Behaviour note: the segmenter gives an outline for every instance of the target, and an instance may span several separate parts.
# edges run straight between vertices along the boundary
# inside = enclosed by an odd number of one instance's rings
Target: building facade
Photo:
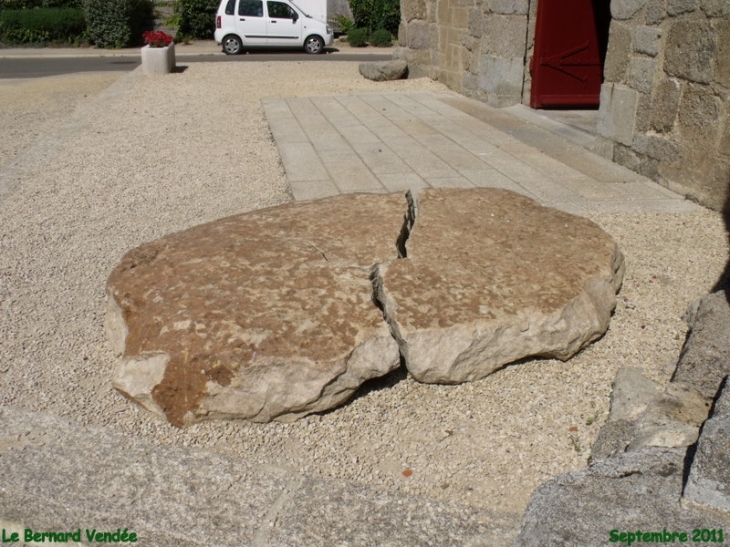
[[[411,76],[430,76],[460,93],[498,107],[522,103],[535,106],[569,107],[571,102],[548,89],[550,85],[592,88],[571,106],[584,108],[591,103],[599,108],[597,130],[606,154],[615,161],[710,207],[720,210],[730,187],[730,0],[517,0],[402,0],[398,56],[408,61]],[[591,28],[592,37],[580,33]]]

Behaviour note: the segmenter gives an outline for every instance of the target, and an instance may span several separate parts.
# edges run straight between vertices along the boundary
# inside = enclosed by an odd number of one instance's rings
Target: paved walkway
[[[590,152],[583,147],[508,111],[496,109],[457,94],[412,93],[370,93],[290,98],[263,101],[265,111],[296,200],[305,200],[352,192],[389,192],[430,187],[498,187],[516,191],[547,205],[578,214],[594,211],[612,213],[647,212],[682,212],[696,210],[696,205],[642,176]]]

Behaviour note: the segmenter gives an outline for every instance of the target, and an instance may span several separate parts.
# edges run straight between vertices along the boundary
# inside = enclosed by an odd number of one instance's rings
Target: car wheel
[[[233,35],[228,35],[223,39],[222,44],[223,52],[229,55],[236,55],[242,52],[243,48],[241,40],[237,36]]]
[[[304,45],[304,49],[307,53],[312,54],[321,54],[324,50],[324,42],[322,38],[318,36],[314,35],[308,37],[305,41]]]

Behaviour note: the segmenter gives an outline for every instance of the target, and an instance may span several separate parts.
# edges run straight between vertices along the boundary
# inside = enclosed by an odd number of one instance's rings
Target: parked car
[[[223,51],[230,55],[238,54],[248,47],[302,47],[308,54],[321,54],[326,46],[333,44],[333,29],[324,22],[314,19],[286,0],[221,0],[216,17],[215,41],[222,46]]]

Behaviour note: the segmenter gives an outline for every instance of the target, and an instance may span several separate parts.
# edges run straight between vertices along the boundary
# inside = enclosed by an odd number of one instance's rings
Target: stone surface
[[[619,83],[624,80],[628,65],[631,52],[632,34],[631,28],[626,24],[619,22],[612,22],[609,32],[609,38],[608,49],[605,61],[604,71],[606,83],[611,82]]]
[[[614,19],[621,20],[630,19],[645,5],[647,0],[611,0],[611,14]]]
[[[656,60],[644,57],[636,56],[632,56],[629,61],[628,74],[628,82],[630,86],[644,93],[651,93],[654,86],[654,78],[657,64]]]
[[[499,107],[519,103],[520,99],[524,72],[524,61],[521,57],[505,58],[489,55],[483,55],[480,62],[480,88],[487,93],[487,101],[490,105]]]
[[[491,11],[498,14],[516,14],[525,15],[528,13],[529,5],[529,0],[489,0],[488,6]]]
[[[642,415],[649,405],[656,401],[661,395],[661,391],[658,385],[644,376],[639,368],[631,367],[625,367],[619,370],[614,381],[611,398],[610,421],[621,420],[635,421]]]
[[[697,0],[667,0],[667,11],[670,16],[674,16],[682,14],[682,13],[691,12],[697,9],[698,5]]]
[[[716,82],[730,89],[730,2],[725,4],[727,7],[727,19],[714,22],[714,26],[717,32],[717,51],[715,58],[714,78]]]
[[[656,383],[644,377],[638,368],[626,367],[618,371],[613,388],[609,420],[601,430],[592,450],[591,460],[594,461],[626,451],[634,451],[649,447],[677,448],[691,446],[697,439],[700,427],[707,417],[711,404],[711,400],[689,386],[678,382],[672,383],[662,392]]]
[[[696,390],[682,383],[675,382],[668,385],[663,395],[650,403],[637,421],[633,438],[626,450],[633,451],[646,447],[664,447],[668,448],[687,447],[695,443],[698,437],[700,427],[707,418],[711,405],[712,399],[705,397]]]
[[[703,298],[689,320],[691,331],[681,353],[673,379],[692,386],[706,397],[714,398],[722,381],[730,372],[730,307],[724,291],[719,291]]]
[[[245,456],[227,457],[205,450],[176,446],[161,446],[124,436],[107,428],[83,428],[57,417],[0,406],[0,527],[10,533],[28,528],[38,531],[67,531],[87,528],[113,532],[120,528],[136,534],[138,545],[145,547],[241,547],[245,546],[310,547],[317,545],[359,547],[407,545],[469,545],[475,547],[489,547],[515,538],[521,515],[500,513],[455,503],[386,492],[362,484],[306,478],[273,465],[252,465]]]
[[[684,498],[697,504],[709,506],[722,511],[730,515],[730,389],[726,380],[721,394],[716,402],[712,417],[704,424],[687,482],[684,493]]]
[[[664,70],[670,75],[684,78],[691,81],[701,83],[709,83],[712,79],[712,69],[715,47],[714,31],[709,21],[678,21],[671,26],[668,34],[664,65]]]
[[[177,425],[217,417],[237,417],[257,421],[288,419],[334,407],[348,399],[364,380],[386,374],[399,365],[398,351],[379,310],[373,304],[369,270],[376,262],[397,257],[396,241],[402,228],[406,202],[402,194],[387,195],[347,195],[311,203],[293,204],[235,216],[173,234],[130,251],[112,273],[108,281],[109,305],[107,332],[122,360],[114,375],[114,386],[122,393]]]
[[[633,34],[633,43],[634,51],[638,53],[642,53],[653,57],[657,55],[659,50],[658,51],[659,38],[661,34],[660,30],[656,28],[644,26],[639,26],[634,29]]]
[[[708,16],[713,17],[730,17],[730,4],[725,0],[700,0],[702,8]]]
[[[600,135],[628,146],[632,145],[635,125],[638,97],[638,92],[624,86],[613,84],[603,84],[601,88],[600,106],[597,130]]]
[[[408,65],[406,61],[402,60],[391,60],[393,61],[371,62],[366,62],[359,65],[360,74],[366,78],[375,81],[386,81],[395,80],[403,78],[407,75]]]
[[[668,132],[672,130],[677,116],[681,93],[681,87],[678,81],[673,79],[663,79],[657,86],[652,99],[652,106],[650,118],[650,124],[652,129],[659,132]]]
[[[623,258],[614,241],[590,221],[541,206],[532,200],[508,191],[496,189],[456,190],[425,190],[419,197],[415,224],[407,244],[407,258],[381,264],[378,269],[378,296],[411,374],[421,382],[457,383],[482,378],[506,364],[528,356],[568,358],[606,331],[623,273]]]
[[[730,524],[730,518],[691,507],[683,507],[679,502],[682,490],[682,473],[684,465],[685,451],[678,449],[652,448],[636,452],[626,453],[593,463],[587,470],[555,477],[535,491],[523,519],[520,534],[515,543],[515,547],[570,547],[599,546],[613,544],[626,545],[626,541],[620,543],[610,542],[610,531],[615,530],[622,532],[662,534],[664,530],[691,533],[694,528],[727,528]],[[662,539],[654,539],[652,543],[664,543]]]

